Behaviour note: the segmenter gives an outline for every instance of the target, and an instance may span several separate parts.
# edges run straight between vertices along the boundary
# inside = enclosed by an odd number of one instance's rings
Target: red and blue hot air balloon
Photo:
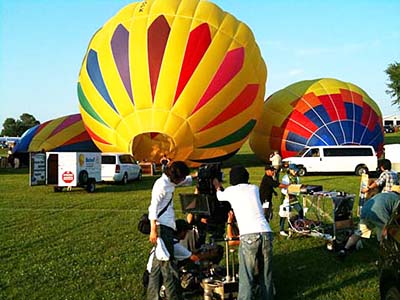
[[[350,83],[328,78],[303,81],[295,83],[273,94],[265,101],[263,114],[250,136],[250,147],[261,160],[268,160],[269,154],[275,150],[280,151],[283,158],[293,156],[305,147],[310,146],[339,145],[372,145],[379,155],[383,152],[384,138],[381,111],[375,102],[360,88]]]

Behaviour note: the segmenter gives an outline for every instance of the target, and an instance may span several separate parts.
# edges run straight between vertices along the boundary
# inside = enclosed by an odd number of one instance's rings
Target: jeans
[[[159,300],[159,293],[162,283],[165,288],[165,294],[168,299],[181,299],[181,294],[179,290],[180,284],[177,270],[173,256],[173,242],[174,230],[166,226],[161,225],[157,227],[158,231],[158,236],[163,239],[165,245],[167,249],[170,254],[170,261],[160,261],[155,257],[154,257],[150,274],[149,275],[149,282],[147,290],[147,300]]]
[[[257,299],[268,300],[273,299],[272,267],[272,246],[273,236],[271,232],[264,232],[262,233],[257,233],[241,235],[240,237],[239,256],[239,289],[238,300],[246,300]],[[258,284],[259,294],[257,298],[253,294]]]

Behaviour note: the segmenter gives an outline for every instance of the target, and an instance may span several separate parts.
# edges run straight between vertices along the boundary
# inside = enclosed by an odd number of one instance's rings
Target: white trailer
[[[389,145],[385,145],[384,148],[385,158],[390,160],[392,165],[392,170],[397,171],[399,174],[400,172],[400,144],[387,144]]]
[[[31,185],[37,185],[41,184],[54,185],[54,191],[60,191],[65,187],[69,188],[76,187],[83,187],[89,192],[94,192],[96,187],[96,183],[101,181],[101,153],[89,152],[47,152],[44,160],[44,153],[31,154]],[[43,173],[45,173],[45,180],[39,180],[43,177]]]

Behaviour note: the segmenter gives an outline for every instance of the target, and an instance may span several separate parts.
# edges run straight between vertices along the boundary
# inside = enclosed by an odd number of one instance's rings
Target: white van
[[[131,180],[141,180],[142,176],[142,169],[137,163],[135,159],[132,155],[128,154],[120,153],[102,153],[101,162],[101,177],[103,181],[112,182],[119,182],[123,184],[127,184]]]
[[[284,158],[283,162],[296,164],[299,169],[299,175],[302,176],[309,172],[353,172],[358,175],[370,172],[368,171],[376,172],[378,159],[374,149],[372,146],[359,146],[355,145],[353,146],[317,146],[307,147],[300,151],[297,156]]]

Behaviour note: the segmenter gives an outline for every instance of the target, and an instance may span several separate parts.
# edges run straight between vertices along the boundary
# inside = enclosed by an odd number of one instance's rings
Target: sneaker
[[[338,254],[339,257],[344,258],[346,255],[346,251],[343,249],[339,251]]]
[[[288,234],[284,231],[280,231],[280,235],[282,236],[286,236],[287,238]]]
[[[161,299],[164,299],[166,295],[164,294],[166,294],[165,290],[166,292],[166,289],[164,285],[162,285],[159,292],[159,295]]]

